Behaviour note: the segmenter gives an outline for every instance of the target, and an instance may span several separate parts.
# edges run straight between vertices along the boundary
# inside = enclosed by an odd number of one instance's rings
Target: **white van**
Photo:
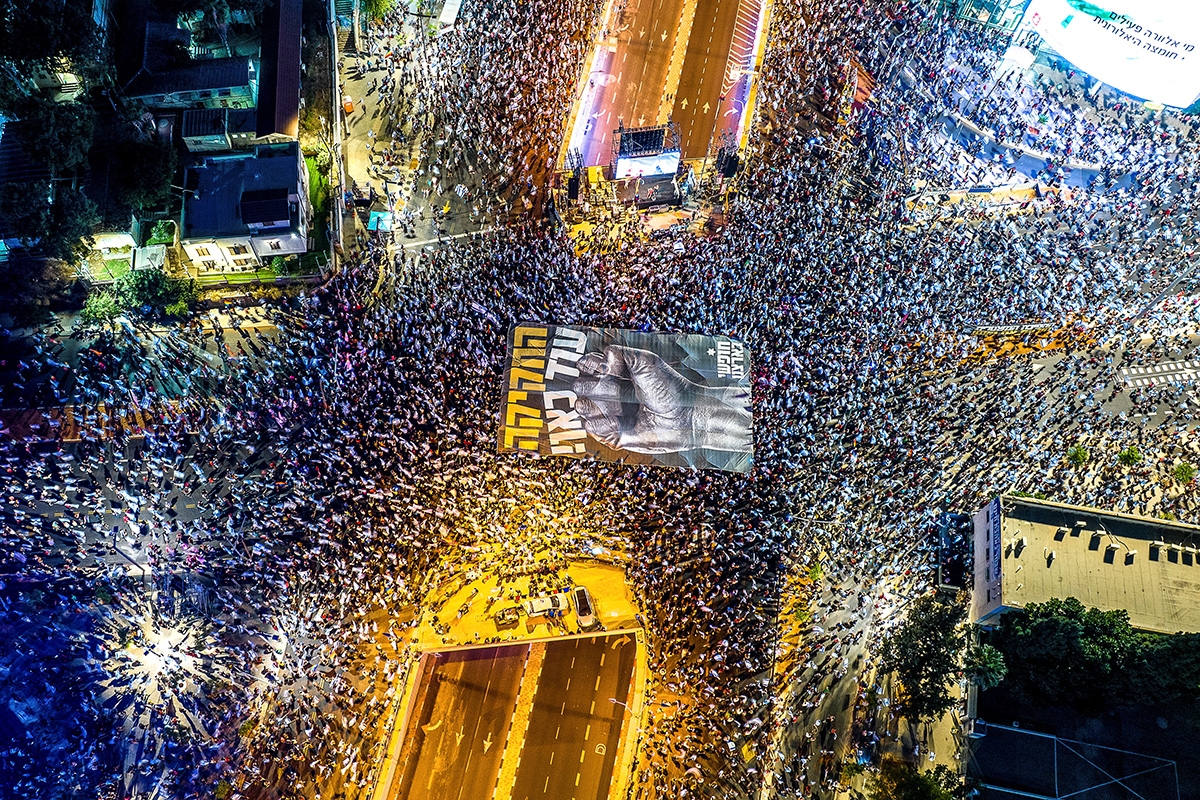
[[[552,595],[524,600],[521,605],[527,615],[531,617],[543,616],[552,611],[566,612],[569,608],[568,597],[564,592]]]

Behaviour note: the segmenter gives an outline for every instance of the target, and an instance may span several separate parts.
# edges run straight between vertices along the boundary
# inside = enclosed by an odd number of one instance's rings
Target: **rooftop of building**
[[[281,134],[295,138],[298,134],[301,63],[302,0],[279,0],[267,8],[264,14],[258,121],[257,135]]]
[[[190,137],[245,133],[255,134],[256,126],[256,109],[199,108],[185,110],[182,114],[182,137]]]
[[[240,57],[195,60],[163,72],[141,72],[126,86],[125,93],[133,96],[142,96],[243,87],[250,84],[250,63],[248,59]]]
[[[124,12],[121,43],[117,50],[117,68],[122,91],[129,96],[145,96],[182,92],[231,88],[249,85],[251,64],[247,58],[237,57],[193,60],[188,52],[192,34],[162,16],[152,4],[132,1]]]
[[[1127,609],[1133,627],[1166,633],[1200,631],[1200,526],[1007,495],[1002,497],[1003,605],[1019,608],[1057,598],[1076,597],[1086,606],[1106,610]]]
[[[299,191],[299,150],[295,141],[277,144],[264,145],[239,153],[208,156],[186,170],[186,188],[192,190],[186,194],[183,238],[188,239],[236,235],[250,232],[249,222],[262,223],[285,219],[295,225],[298,212],[291,209],[286,197]]]

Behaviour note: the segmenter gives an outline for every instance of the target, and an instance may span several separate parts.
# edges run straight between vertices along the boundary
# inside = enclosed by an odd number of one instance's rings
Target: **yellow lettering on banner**
[[[511,448],[538,450],[538,437],[542,426],[541,409],[520,404],[528,398],[528,391],[508,391],[505,407],[504,445]]]
[[[531,347],[536,348],[544,352],[546,344],[548,329],[543,327],[529,327],[521,326],[514,329],[513,340],[514,349],[519,348]]]
[[[513,365],[525,366],[534,369],[544,369],[544,362],[542,359],[545,354],[545,348],[514,348],[512,352],[512,361]],[[530,358],[537,361],[528,361]]]
[[[544,377],[542,373],[520,368],[513,366],[510,371],[509,385],[510,389],[522,389],[536,391],[545,391],[545,385],[542,381]]]

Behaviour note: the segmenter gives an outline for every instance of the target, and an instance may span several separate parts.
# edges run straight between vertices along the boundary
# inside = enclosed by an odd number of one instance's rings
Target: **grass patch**
[[[322,166],[325,161],[316,155],[304,157],[308,173],[310,201],[314,210],[313,229],[314,249],[318,251],[328,251],[329,244],[327,234],[327,226],[330,208],[330,184],[328,178],[328,171]]]
[[[131,268],[130,260],[121,258],[100,260],[94,259],[87,261],[88,270],[93,280],[100,282],[114,281],[129,272]]]
[[[201,286],[211,286],[260,283],[272,283],[279,277],[274,270],[267,268],[252,271],[204,274],[199,277],[198,282]]]

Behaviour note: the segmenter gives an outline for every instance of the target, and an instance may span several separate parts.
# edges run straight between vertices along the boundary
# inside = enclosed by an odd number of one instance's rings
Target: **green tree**
[[[1090,457],[1090,451],[1084,445],[1076,445],[1068,448],[1066,455],[1068,462],[1074,466],[1079,467],[1086,463]]]
[[[9,237],[18,239],[32,254],[58,259],[73,264],[90,249],[92,229],[100,219],[94,203],[78,189],[60,188],[52,205],[43,184],[25,182],[0,185],[0,220]]]
[[[82,316],[85,321],[96,323],[107,323],[120,314],[123,310],[116,295],[112,291],[104,289],[90,293],[85,302],[82,312]]]
[[[1188,484],[1194,480],[1196,474],[1196,470],[1194,466],[1187,462],[1182,462],[1174,466],[1171,472],[1173,478],[1179,483]]]
[[[381,20],[396,6],[396,0],[362,0],[362,12],[367,15],[370,19],[377,20]]]
[[[114,284],[119,303],[124,307],[130,309],[150,309],[151,313],[165,313],[175,316],[185,316],[188,312],[188,307],[195,302],[198,296],[198,287],[195,281],[169,278],[162,271],[154,269],[132,271],[121,276]]]
[[[18,326],[24,326],[42,323],[47,317],[51,304],[64,297],[73,276],[73,271],[70,265],[63,261],[42,256],[32,256],[26,253],[15,253],[5,261],[0,261],[0,312],[10,315]]]
[[[1143,457],[1136,445],[1132,445],[1120,451],[1118,455],[1118,460],[1120,464],[1127,467],[1131,467],[1141,462]]]
[[[103,51],[100,32],[94,20],[92,0],[66,0],[56,3],[37,0],[0,0],[0,61],[9,65],[12,69],[0,70],[0,74],[26,74],[35,68],[59,69],[59,59],[66,59],[71,71],[88,80],[94,80],[104,71],[107,60]],[[7,95],[9,100],[21,94],[10,80]]]
[[[121,142],[112,155],[111,174],[119,183],[122,202],[135,209],[157,208],[172,196],[171,186],[177,169],[177,154],[171,143],[158,138],[148,139],[132,139]]]
[[[100,216],[96,206],[89,197],[80,190],[67,188],[59,188],[53,206],[53,223],[50,237],[44,248],[48,255],[68,262],[72,264],[77,263],[91,248],[94,241],[92,237],[93,230],[100,220]]]
[[[20,123],[12,127],[12,132],[19,145],[29,156],[55,170],[69,170],[86,164],[93,137],[95,114],[89,106],[76,102],[60,103],[34,96],[21,100],[14,111]]]
[[[878,773],[869,780],[866,787],[868,800],[954,800],[961,792],[961,781],[944,764],[939,764],[932,770],[922,772],[912,764],[890,756],[883,759]]]
[[[175,223],[171,220],[160,220],[154,225],[147,243],[148,245],[161,244],[173,244],[174,240]]]
[[[0,225],[4,229],[6,237],[17,239],[23,247],[31,249],[48,236],[53,220],[53,215],[47,186],[33,182],[13,182],[0,185]]]
[[[1123,692],[1140,703],[1148,705],[1193,702],[1200,697],[1200,633],[1179,633],[1169,636],[1142,633],[1139,637],[1141,646],[1136,659],[1125,673],[1126,683]]]
[[[903,623],[882,645],[882,669],[886,672],[895,672],[905,692],[907,713],[916,718],[935,718],[953,706],[954,700],[947,685],[958,666],[959,655],[965,641],[961,625],[966,614],[963,606],[932,593],[919,597],[912,602]]]
[[[988,644],[969,646],[964,657],[964,670],[970,679],[978,686],[984,689],[996,688],[1004,679],[1008,670],[1003,655],[999,650]]]
[[[1069,704],[1085,709],[1098,707],[1110,701],[1120,700],[1123,672],[1138,654],[1140,644],[1125,610],[1105,611],[1086,609],[1076,597],[1031,604],[1022,611],[1006,614],[992,637],[992,644],[1002,651],[1007,668],[1007,683],[1019,694],[1033,701],[1048,705]]]
[[[162,271],[155,269],[129,271],[116,280],[114,286],[121,303],[127,308],[136,309],[147,307],[160,311],[175,301],[177,292],[170,279]]]

